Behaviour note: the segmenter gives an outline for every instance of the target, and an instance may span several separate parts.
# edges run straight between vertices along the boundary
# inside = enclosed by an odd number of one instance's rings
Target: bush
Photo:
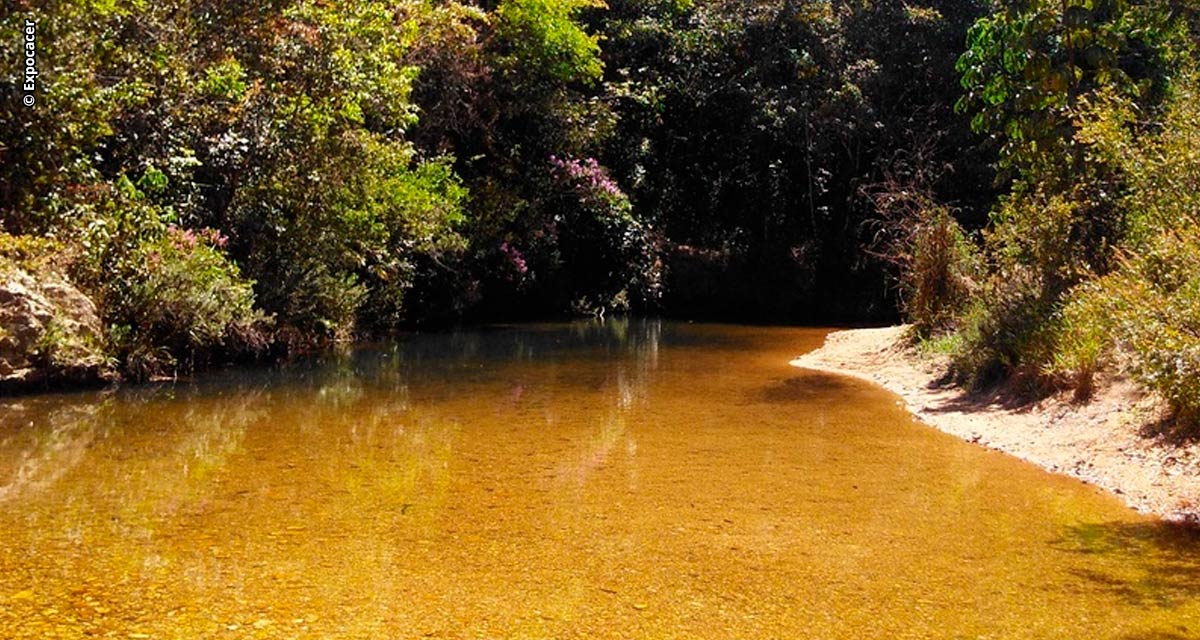
[[[133,345],[144,344],[161,345],[178,354],[192,355],[225,346],[227,336],[244,334],[245,330],[264,319],[254,309],[253,283],[242,278],[236,265],[230,262],[220,251],[228,240],[218,232],[210,229],[191,230],[170,226],[162,236],[139,246],[131,257],[136,270],[128,276],[128,284],[119,306],[112,314],[118,325],[130,326],[130,341]]]
[[[1114,354],[1141,383],[1161,393],[1174,407],[1185,424],[1200,420],[1200,209],[1200,160],[1193,142],[1200,133],[1200,108],[1195,101],[1199,78],[1194,70],[1186,70],[1174,81],[1172,98],[1158,125],[1150,130],[1139,124],[1134,104],[1112,94],[1101,95],[1081,117],[1080,138],[1089,144],[1092,155],[1119,168],[1126,187],[1119,206],[1129,221],[1130,233],[1116,269],[1111,274],[1074,290],[1064,310],[1052,372],[1068,374],[1079,396],[1088,394],[1093,373]]]
[[[1117,260],[1121,248],[1136,247],[1159,228],[1147,220],[1182,216],[1199,185],[1167,162],[1143,162],[1186,126],[1169,120],[1154,140],[1137,140],[1134,114],[1140,109],[1155,109],[1172,85],[1168,78],[1190,46],[1186,23],[1166,4],[1083,7],[1034,1],[1001,7],[972,27],[959,67],[966,92],[958,107],[974,112],[973,127],[1002,142],[1001,164],[1015,180],[1010,194],[996,207],[986,245],[993,272],[981,300],[966,316],[963,339],[955,360],[960,376],[977,384],[1012,375],[1038,389],[1073,387],[1080,398],[1090,394],[1094,376],[1111,352],[1113,303],[1129,293],[1111,287],[1132,285],[1127,267]],[[1178,147],[1174,164],[1187,164],[1190,152]],[[1082,41],[1094,44],[1085,53],[1075,50]],[[1172,211],[1165,217],[1158,211],[1164,204]],[[1115,270],[1127,275],[1105,278]]]
[[[1022,266],[1016,266],[992,276],[960,320],[960,340],[951,356],[952,371],[958,380],[976,389],[1009,377],[1027,391],[1041,391],[1044,381],[1039,373],[1052,350],[1051,323],[1056,307],[1056,298],[1047,295],[1045,284],[1034,271]]]
[[[945,206],[937,203],[925,188],[918,185],[902,185],[892,179],[869,193],[881,216],[875,241],[875,253],[895,267],[900,288],[900,307],[918,338],[928,338],[952,329],[974,293],[982,266],[975,246]]]
[[[1036,187],[1029,191],[1025,186],[1005,199],[993,215],[994,228],[985,237],[985,248],[992,264],[992,273],[963,322],[964,337],[953,360],[957,377],[977,387],[1011,376],[1029,391],[1044,392],[1061,384],[1063,377],[1053,363],[1066,293],[1111,265],[1111,218],[1120,216],[1109,208],[1107,217],[1096,212],[1104,208],[1091,202],[1085,192],[1091,188],[1082,180],[1079,190],[1068,193],[1048,193]]]
[[[901,281],[907,294],[903,300],[903,308],[921,333],[928,334],[947,328],[970,299],[980,267],[974,246],[946,208],[935,207],[913,231],[910,267]]]
[[[132,378],[141,379],[181,367],[186,368],[215,353],[234,355],[263,348],[266,317],[254,308],[253,282],[243,278],[237,265],[223,252],[229,238],[212,228],[186,229],[175,225],[173,210],[149,203],[145,194],[123,178],[119,189],[97,188],[98,199],[94,204],[77,208],[73,216],[78,222],[80,255],[67,266],[73,278],[96,302],[109,334],[109,348]]]
[[[1162,394],[1171,403],[1182,423],[1193,424],[1200,420],[1200,228],[1186,226],[1178,231],[1165,231],[1152,241],[1146,249],[1127,257],[1120,270],[1099,282],[1081,297],[1082,304],[1090,305],[1108,329],[1109,343],[1128,356],[1128,367],[1139,381]]]
[[[65,263],[64,256],[69,255],[63,243],[53,239],[30,235],[13,235],[0,230],[0,275],[13,268],[21,269],[30,273],[61,270]]]
[[[1049,361],[1043,367],[1043,376],[1057,387],[1073,389],[1076,400],[1086,400],[1093,394],[1096,375],[1108,364],[1112,351],[1109,342],[1113,309],[1111,302],[1099,280],[1082,284],[1069,294],[1065,305],[1052,321],[1055,344]]]
[[[527,287],[559,309],[568,308],[574,312],[602,314],[607,311],[628,311],[632,305],[651,306],[658,298],[661,267],[649,228],[634,215],[629,199],[595,159],[562,159],[551,155],[548,170],[540,187],[540,197],[529,205],[532,213],[520,222],[527,228],[514,228],[515,234],[499,244],[500,261],[512,277],[524,281]]]
[[[322,142],[328,149],[322,156],[297,158],[294,165],[275,168],[242,188],[229,209],[239,235],[247,240],[241,248],[248,272],[262,284],[256,291],[263,308],[277,315],[282,323],[313,339],[347,339],[358,329],[388,331],[407,319],[405,298],[417,275],[417,265],[436,262],[464,251],[465,243],[455,228],[463,222],[462,206],[467,194],[445,161],[419,161],[409,145],[362,133]]]

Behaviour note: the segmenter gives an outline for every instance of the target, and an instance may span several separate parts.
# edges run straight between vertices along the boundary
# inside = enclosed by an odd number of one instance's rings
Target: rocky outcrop
[[[86,296],[62,277],[52,274],[33,275],[15,266],[0,265],[0,393],[67,384],[99,384],[115,380],[116,374],[112,364],[103,352],[102,327],[94,303]]]

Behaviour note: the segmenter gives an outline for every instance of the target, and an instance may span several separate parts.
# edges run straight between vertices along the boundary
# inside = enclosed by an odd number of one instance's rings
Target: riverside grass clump
[[[911,320],[918,336],[927,337],[946,331],[969,300],[979,268],[978,257],[974,246],[947,209],[943,207],[933,207],[924,210],[914,222],[908,241],[909,250],[903,257],[906,263],[901,276],[902,308]]]
[[[952,330],[970,300],[982,270],[978,249],[954,217],[949,208],[937,202],[926,184],[929,178],[919,168],[906,180],[891,175],[881,183],[863,190],[880,212],[872,252],[896,269],[900,308],[907,320],[912,324],[914,338],[924,341],[936,338]]]

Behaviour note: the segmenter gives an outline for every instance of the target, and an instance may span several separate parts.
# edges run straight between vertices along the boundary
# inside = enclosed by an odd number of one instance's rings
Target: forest
[[[93,303],[103,329],[81,335],[52,320],[34,339],[0,334],[0,343],[61,378],[80,377],[79,354],[136,381],[226,361],[262,359],[417,327],[619,313],[780,324],[883,322],[905,317],[923,347],[950,354],[957,379],[970,387],[1013,379],[1032,392],[1067,388],[1086,398],[1098,373],[1120,367],[1170,400],[1182,416],[1200,416],[1200,109],[1196,6],[1187,0],[510,0],[472,2],[445,0],[16,0],[0,18],[0,52],[5,61],[0,108],[0,273],[60,278]],[[36,90],[24,90],[30,60],[36,65]]]

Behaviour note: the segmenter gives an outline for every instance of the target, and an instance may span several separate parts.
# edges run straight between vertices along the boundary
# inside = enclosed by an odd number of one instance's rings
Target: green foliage
[[[123,17],[119,13],[87,3],[47,3],[29,12],[8,11],[0,20],[0,53],[10,60],[24,59],[17,47],[23,45],[24,19],[35,20],[39,29],[37,57],[40,69],[56,69],[54,83],[42,76],[34,107],[23,106],[19,87],[23,80],[24,65],[5,65],[4,96],[0,103],[0,148],[5,156],[0,168],[0,222],[10,233],[47,234],[67,218],[65,210],[73,199],[87,196],[78,189],[97,176],[92,151],[113,134],[111,123],[124,105],[138,101],[138,87],[117,83],[105,86],[97,79],[110,69],[130,61],[119,51],[104,51],[103,39],[112,39]]]
[[[13,235],[0,231],[0,273],[11,266],[33,273],[55,269],[57,266],[61,266],[64,249],[62,243],[50,238],[28,235]]]
[[[297,159],[297,164],[276,167],[272,173],[264,173],[237,193],[228,213],[243,236],[258,238],[259,246],[245,258],[249,270],[261,282],[268,277],[272,287],[258,290],[264,306],[303,333],[320,337],[345,338],[354,328],[361,312],[368,309],[373,323],[385,328],[394,326],[403,318],[403,294],[413,284],[412,260],[418,255],[439,255],[462,250],[462,242],[452,227],[462,221],[461,204],[466,194],[445,163],[414,164],[411,150],[376,136],[345,137],[329,142],[329,152]]]
[[[357,250],[363,261],[355,271],[368,289],[360,315],[371,326],[388,329],[398,326],[405,318],[405,297],[417,277],[430,278],[430,274],[419,272],[420,263],[444,264],[458,260],[466,248],[465,240],[454,230],[466,221],[462,209],[467,193],[447,161],[426,162],[413,167],[408,156],[394,148],[375,148],[364,153],[356,180],[342,189],[335,207],[344,207],[342,215],[358,220],[362,230]]]
[[[1073,290],[1056,318],[1052,329],[1056,343],[1049,361],[1043,366],[1044,377],[1057,387],[1073,389],[1077,400],[1085,400],[1091,396],[1094,390],[1096,375],[1110,363],[1112,354],[1109,336],[1111,331],[1115,300],[1109,297],[1101,284],[1105,280],[1086,282]]]
[[[67,265],[72,279],[97,299],[104,323],[109,329],[110,349],[134,380],[193,365],[213,354],[233,354],[261,348],[267,318],[254,307],[253,282],[246,280],[223,250],[229,239],[213,229],[183,229],[173,224],[173,212],[148,202],[145,194],[123,179],[114,190],[92,205],[75,210],[84,227],[79,243],[82,253]]]
[[[1200,421],[1200,230],[1192,225],[1176,231],[1164,231],[1127,259],[1121,269],[1080,293],[1076,303],[1098,327],[1105,341],[1096,350],[1113,349],[1127,356],[1129,369],[1139,381],[1162,394],[1175,408],[1182,423],[1191,425]],[[1068,343],[1061,349],[1069,358],[1073,353],[1074,345]]]
[[[53,0],[0,20],[0,55],[17,60],[21,20],[37,20],[42,81],[34,108],[20,106],[16,70],[5,71],[0,99],[0,220],[0,255],[27,261],[50,255],[96,300],[127,370],[145,376],[215,354],[259,346],[266,316],[283,342],[313,343],[430,320],[630,309],[812,320],[888,315],[898,301],[926,336],[958,327],[959,369],[976,380],[1008,374],[1082,380],[1105,361],[1088,305],[1065,296],[1109,272],[1131,273],[1134,256],[1151,255],[1169,222],[1196,216],[1195,96],[1168,80],[1189,53],[1185,6],[1176,0],[916,0],[912,2],[725,2],[717,0],[503,0],[487,3],[428,0],[273,0],[257,3],[199,0],[72,2]],[[976,130],[1004,142],[1003,163],[1016,170],[1014,188],[994,209],[981,258],[971,240],[994,202],[992,149],[952,112],[961,78]],[[863,195],[897,168],[929,173],[909,214],[890,218],[884,202]],[[891,246],[880,256],[862,256],[869,232],[891,222]],[[887,281],[888,259],[902,268],[899,300]],[[1175,93],[1175,108],[1160,120],[1159,103]],[[681,256],[674,274],[663,262]]]
[[[1117,365],[1169,400],[1185,424],[1200,418],[1200,210],[1200,111],[1186,6],[1170,1],[1142,3],[1100,0],[1093,2],[1013,2],[972,28],[970,47],[958,63],[968,92],[959,105],[976,111],[975,128],[1004,136],[1004,162],[1021,171],[1012,192],[996,208],[986,247],[994,269],[981,295],[963,319],[954,359],[960,376],[977,384],[1012,375],[1038,388],[1072,388],[1079,399],[1091,395],[1099,372]]]
[[[1078,137],[1096,160],[1118,168],[1125,187],[1121,205],[1128,214],[1131,244],[1137,246],[1161,230],[1200,224],[1200,125],[1200,96],[1195,68],[1185,67],[1171,87],[1169,107],[1165,111],[1149,110],[1153,124],[1145,122],[1145,112],[1132,101],[1107,91],[1083,105]]]
[[[1081,99],[1102,89],[1150,101],[1160,94],[1174,58],[1187,41],[1186,30],[1171,1],[1133,2],[1126,0],[1016,0],[977,22],[968,32],[968,49],[957,62],[965,92],[956,107],[961,112],[973,112],[972,127],[977,131],[1002,137],[1001,159],[1005,166],[1028,170],[1035,167],[1047,176],[1072,171],[1081,162],[1075,140],[1072,112]]]
[[[184,230],[171,226],[160,238],[139,245],[129,258],[133,271],[122,278],[130,285],[121,292],[120,310],[110,316],[110,322],[118,326],[129,326],[132,332],[131,343],[165,345],[177,353],[191,354],[222,345],[227,335],[235,334],[262,319],[253,309],[254,296],[251,283],[241,277],[239,271],[218,249],[224,240],[217,232],[210,230]]]
[[[40,360],[44,366],[58,367],[65,363],[64,352],[69,349],[67,332],[59,321],[51,319],[46,325],[35,346],[36,359]]]
[[[1187,24],[1169,0],[1141,3],[1118,0],[1021,0],[1007,4],[971,27],[967,50],[957,63],[966,92],[956,107],[974,113],[972,127],[1002,140],[1001,165],[1016,172],[1012,190],[993,210],[987,248],[994,270],[984,294],[989,303],[973,310],[958,362],[964,377],[984,381],[1011,374],[1044,385],[1070,384],[1086,396],[1102,352],[1084,306],[1064,304],[1066,295],[1079,284],[1112,271],[1117,250],[1135,236],[1141,207],[1130,207],[1119,198],[1131,177],[1117,153],[1121,117],[1114,108],[1109,119],[1088,124],[1079,113],[1095,101],[1122,104],[1127,110],[1154,109],[1170,87],[1169,78],[1188,50]]]
[[[557,278],[570,278],[561,288],[576,310],[603,314],[605,310],[628,311],[631,304],[653,304],[659,294],[660,268],[650,229],[634,216],[630,200],[596,160],[559,159],[552,156],[548,201],[542,207],[556,214],[547,222],[542,240],[559,264]]]
[[[241,64],[233,57],[216,63],[206,69],[204,73],[204,79],[200,89],[203,94],[236,102],[244,98],[248,87],[245,81],[245,71]]]
[[[535,80],[547,80],[560,83],[571,82],[593,83],[599,80],[603,71],[598,36],[588,33],[576,20],[577,13],[585,9],[606,7],[604,0],[503,0],[495,10],[497,34],[503,53],[499,59],[500,66],[512,73]]]
[[[372,293],[364,280],[369,272],[381,279],[403,279],[404,252],[430,246],[433,237],[458,219],[453,203],[443,209],[426,202],[441,196],[423,191],[422,166],[408,142],[394,135],[415,123],[415,109],[408,98],[416,71],[402,59],[412,38],[409,30],[395,27],[401,16],[383,2],[359,2],[338,10],[321,3],[302,2],[281,10],[282,27],[274,32],[268,53],[247,70],[251,80],[265,89],[248,96],[239,109],[230,111],[228,127],[220,144],[211,149],[213,164],[224,168],[216,195],[227,206],[213,220],[232,229],[234,251],[241,256],[249,275],[262,284],[257,291],[263,307],[303,335],[324,338],[347,336],[355,327],[360,308]],[[429,217],[444,212],[442,220]]]
[[[1001,272],[1022,267],[1030,270],[1044,291],[1043,298],[1052,299],[1095,272],[1090,255],[1096,253],[1097,245],[1106,241],[1103,237],[1088,237],[1083,229],[1094,219],[1082,203],[1082,196],[1038,189],[1030,193],[1018,193],[1003,199],[993,215],[994,227],[987,236],[988,249]]]
[[[902,151],[928,144],[930,166],[953,168],[929,186],[938,199],[964,209],[989,196],[990,172],[968,127],[952,113],[951,104],[957,96],[955,62],[967,27],[984,11],[984,2],[929,1],[902,3],[697,2],[687,6],[641,0],[612,1],[604,25],[608,91],[619,119],[603,159],[634,201],[636,211],[662,235],[671,254],[681,256],[721,256],[702,277],[689,277],[695,270],[683,265],[666,273],[663,305],[688,313],[713,315],[715,309],[734,309],[763,318],[860,316],[883,305],[882,293],[892,291],[884,277],[886,266],[861,255],[878,212],[859,187],[878,182],[889,160]]]
[[[1146,129],[1133,118],[1134,108],[1130,102],[1108,94],[1090,107],[1080,124],[1080,138],[1088,142],[1093,152],[1118,166],[1127,182],[1121,205],[1132,221],[1133,230],[1117,270],[1074,291],[1064,313],[1052,371],[1072,373],[1075,385],[1086,393],[1093,372],[1114,353],[1142,383],[1158,391],[1173,404],[1184,424],[1200,420],[1200,223],[1196,189],[1200,187],[1200,157],[1195,150],[1200,138],[1200,120],[1197,116],[1196,92],[1200,85],[1197,73],[1189,67],[1175,81],[1169,106],[1153,128]]]
[[[1065,192],[1040,187],[1032,192],[1017,192],[1003,199],[993,215],[993,227],[985,236],[985,250],[992,268],[962,324],[964,337],[954,363],[958,376],[978,387],[1008,377],[1016,378],[1032,390],[1043,390],[1057,384],[1064,371],[1052,362],[1066,294],[1079,284],[1108,271],[1113,259],[1109,237],[1121,236],[1105,227],[1113,223],[1089,208],[1088,193],[1083,189]],[[1114,208],[1112,218],[1123,219],[1121,211]]]
[[[1028,391],[1040,391],[1044,386],[1042,364],[1049,358],[1054,346],[1049,329],[1058,302],[1047,296],[1045,285],[1032,270],[1020,265],[1007,270],[993,274],[982,287],[959,321],[960,339],[952,356],[952,371],[958,380],[973,388],[981,388],[1005,379],[1012,379]]]
[[[0,125],[6,187],[0,195],[0,216],[9,230],[55,236],[81,246],[74,275],[100,299],[103,313],[117,323],[144,313],[131,296],[142,290],[166,294],[136,263],[175,225],[185,230],[215,229],[232,240],[213,255],[165,255],[164,271],[154,276],[197,290],[225,289],[235,314],[241,316],[241,272],[258,284],[258,306],[308,338],[346,335],[354,329],[364,304],[370,304],[373,325],[388,329],[406,317],[402,295],[411,285],[414,259],[463,250],[454,228],[463,223],[464,190],[445,159],[421,157],[404,137],[418,112],[409,95],[418,70],[405,61],[417,35],[414,4],[361,1],[338,5],[300,0],[255,4],[178,0],[153,6],[120,0],[110,3],[46,3],[30,16],[39,23],[39,67],[63,71],[46,75],[34,110],[5,102],[11,116]],[[197,315],[177,309],[145,331],[132,327],[128,339],[180,357],[214,342],[214,331],[199,327]],[[181,323],[174,332],[159,324],[170,320]]]

